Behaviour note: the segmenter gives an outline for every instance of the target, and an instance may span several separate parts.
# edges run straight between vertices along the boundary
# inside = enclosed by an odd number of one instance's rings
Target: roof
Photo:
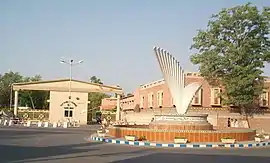
[[[132,95],[129,95],[121,98],[121,99],[125,99],[129,98],[134,97],[133,93]]]
[[[112,110],[117,106],[115,105],[104,105],[99,107],[101,108],[99,109],[104,110]]]
[[[12,86],[14,91],[15,90],[35,90],[54,91],[69,91],[69,87],[71,84],[71,91],[74,92],[88,92],[86,93],[93,92],[110,92],[122,94],[123,93],[123,89],[119,86],[112,86],[94,83],[84,81],[76,80],[72,79],[70,83],[70,79],[58,79],[58,80],[38,81],[30,82],[14,83]]]

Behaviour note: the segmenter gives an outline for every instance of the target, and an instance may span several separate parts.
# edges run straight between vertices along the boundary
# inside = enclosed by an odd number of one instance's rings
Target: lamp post
[[[75,65],[79,65],[77,64],[83,63],[83,60],[77,61],[79,62],[74,62],[74,60],[73,59],[69,60],[66,60],[60,59],[60,63],[67,64],[68,64],[70,68],[69,81],[69,103],[70,105],[71,95],[71,89],[72,75],[72,67]]]

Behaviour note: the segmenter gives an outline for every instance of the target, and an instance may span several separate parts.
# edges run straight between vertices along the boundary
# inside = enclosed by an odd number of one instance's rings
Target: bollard
[[[12,126],[13,121],[11,120],[9,120],[8,126]]]
[[[56,128],[57,126],[57,122],[53,122],[53,128]]]
[[[8,121],[6,120],[5,120],[3,125],[6,126]]]
[[[63,127],[64,128],[68,128],[68,122],[64,122]]]
[[[42,122],[40,120],[38,123],[38,127],[42,127]]]
[[[49,127],[49,122],[44,122],[44,127],[47,127],[45,128]]]
[[[29,127],[31,126],[31,121],[27,121],[27,122],[26,126]]]

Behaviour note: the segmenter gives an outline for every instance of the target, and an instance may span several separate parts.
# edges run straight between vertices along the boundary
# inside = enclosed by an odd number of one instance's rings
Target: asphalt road
[[[87,142],[84,138],[90,135],[91,132],[94,132],[94,127],[86,129],[45,129],[9,128],[4,128],[0,127],[0,163],[79,163],[145,163],[161,163],[168,162],[201,163],[239,163],[243,162],[248,163],[270,163],[270,148],[242,149],[184,149],[162,148],[151,148],[137,147],[91,142]]]

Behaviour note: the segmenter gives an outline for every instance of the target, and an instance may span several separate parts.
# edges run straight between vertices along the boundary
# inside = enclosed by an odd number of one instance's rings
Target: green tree
[[[48,107],[47,98],[48,100],[49,92],[47,91],[36,91],[38,90],[33,91],[29,90],[30,91],[21,91],[19,97],[21,107],[22,106],[28,106],[32,108],[39,109],[47,109]],[[39,75],[36,75],[32,77],[24,77],[23,82],[30,82],[41,81],[42,79],[43,78]]]
[[[14,103],[12,98],[11,96],[13,92],[11,92],[11,87],[13,83],[27,82],[36,81],[40,81],[42,76],[38,75],[37,75],[33,77],[24,77],[17,72],[13,72],[11,71],[4,74],[5,75],[0,75],[0,107],[10,107],[10,101],[12,105]],[[22,106],[34,106],[37,108],[46,108],[47,104],[46,99],[47,101],[48,92],[40,91],[20,91],[19,94],[19,105]]]
[[[90,102],[88,109],[88,120],[92,118],[93,114],[94,112],[95,114],[95,111],[99,110],[99,108],[101,104],[103,98],[107,98],[111,96],[105,93],[95,92],[91,92],[90,94],[89,92],[88,98]],[[92,76],[90,79],[90,82],[98,84],[102,84],[104,83],[100,80],[102,79],[97,78],[96,76]]]
[[[23,82],[23,77],[17,72],[13,72],[11,71],[4,74],[5,75],[0,75],[0,107],[9,107],[10,105],[11,90],[12,89],[11,87],[13,83]]]
[[[270,62],[270,41],[269,37],[270,27],[270,7],[264,7],[261,11],[255,6],[250,3],[247,4],[226,9],[222,9],[219,13],[212,16],[209,22],[206,30],[199,30],[197,35],[193,39],[193,45],[190,47],[197,52],[191,56],[191,60],[194,64],[199,65],[199,69],[201,74],[210,84],[215,85],[224,86],[224,90],[221,95],[223,104],[231,104],[238,107],[241,113],[246,113],[248,108],[254,105],[254,99],[258,99],[259,95],[262,93],[264,77],[262,68],[263,69],[266,62]]]
[[[90,79],[90,82],[99,84],[103,84],[104,83],[100,80],[102,79],[97,78],[96,76],[92,76]]]

